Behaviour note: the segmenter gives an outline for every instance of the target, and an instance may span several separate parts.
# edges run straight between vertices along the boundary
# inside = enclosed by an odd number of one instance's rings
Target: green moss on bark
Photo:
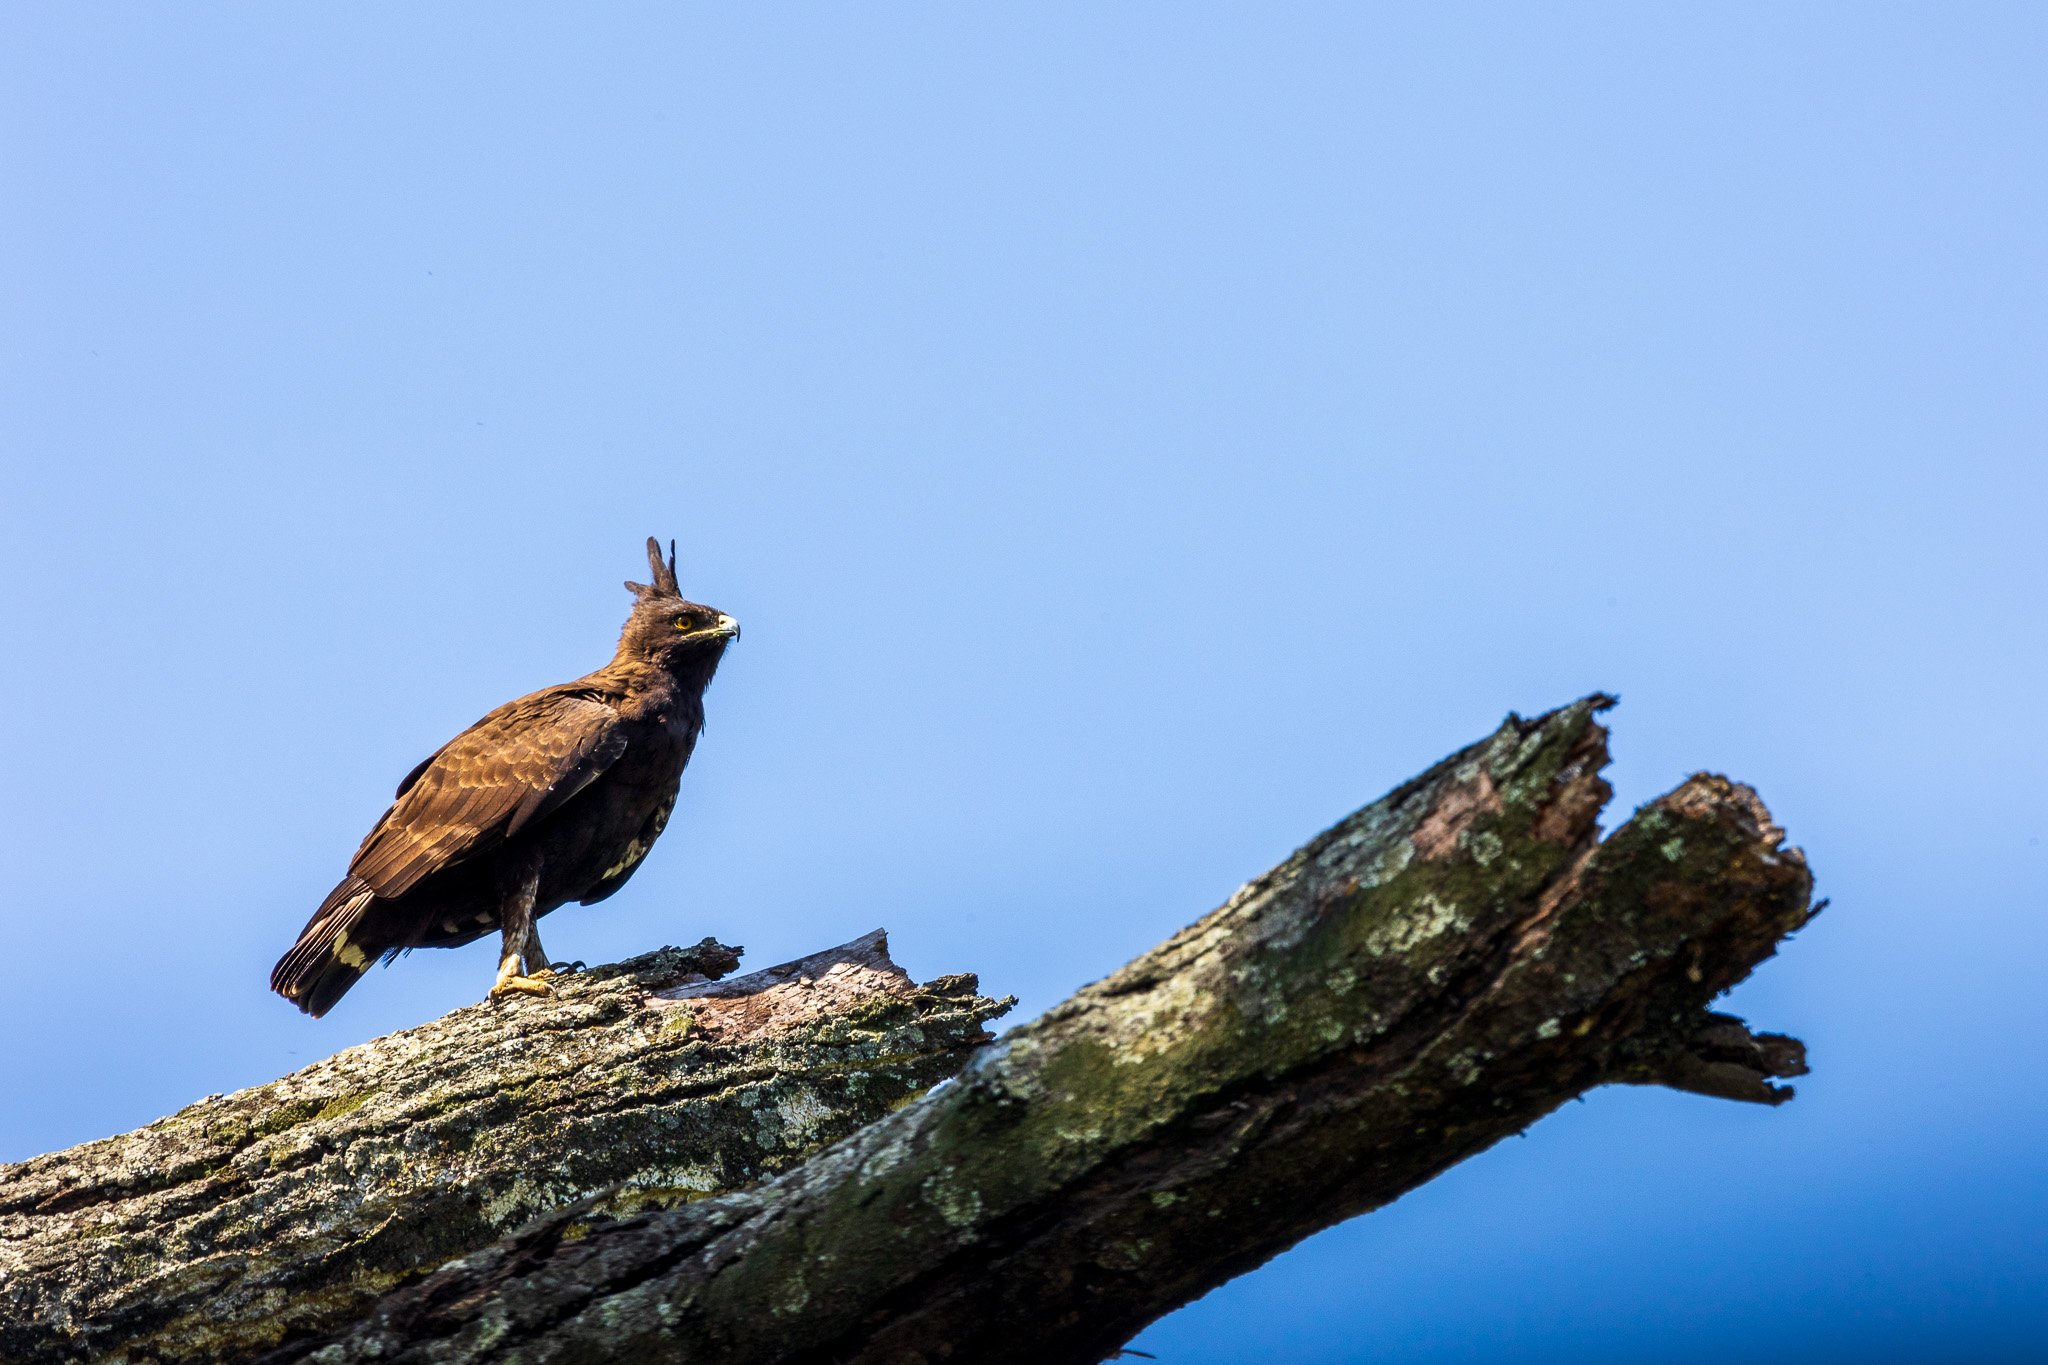
[[[599,1214],[645,1213],[747,1186],[890,1111],[955,1069],[1005,1003],[912,986],[874,937],[843,1015],[748,1037],[714,1038],[675,1023],[689,1012],[665,1007],[662,991],[728,971],[737,956],[712,942],[566,978],[555,999],[479,1005],[341,1054],[275,1084],[204,1101],[135,1133],[0,1169],[0,1359],[14,1365],[83,1361],[227,1362],[346,1322],[391,1288],[549,1211],[595,1195]]]
[[[562,1251],[548,1221],[384,1302],[373,1317],[318,1354],[322,1362],[620,1361],[779,1365],[952,1359],[1036,1365],[1099,1361],[1144,1323],[1338,1219],[1376,1207],[1601,1082],[1649,1080],[1768,1101],[1767,1079],[1797,1064],[1789,1048],[1704,1010],[1806,916],[1810,880],[1796,851],[1783,849],[1754,795],[1718,779],[1694,779],[1600,845],[1604,696],[1528,721],[1519,719],[1323,834],[1197,924],[982,1052],[958,1079],[758,1189],[607,1224],[577,1215],[574,1251]]]

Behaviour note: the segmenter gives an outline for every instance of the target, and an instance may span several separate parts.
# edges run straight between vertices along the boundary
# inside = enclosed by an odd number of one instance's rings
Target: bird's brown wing
[[[348,871],[384,898],[400,896],[423,878],[495,844],[558,807],[601,774],[626,749],[626,733],[614,708],[585,696],[547,690],[496,709],[442,748],[403,784],[398,798],[363,842]]]

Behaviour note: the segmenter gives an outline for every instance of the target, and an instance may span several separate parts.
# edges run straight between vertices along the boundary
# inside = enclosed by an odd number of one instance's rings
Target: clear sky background
[[[1337,818],[1500,720],[1612,689],[1617,816],[1704,766],[1757,785],[1834,906],[1732,1000],[1738,1012],[1808,1039],[1817,1071],[1779,1112],[1657,1092],[1603,1090],[1389,1209],[1318,1237],[1138,1338],[1168,1363],[2017,1358],[2048,1332],[2047,725],[2048,473],[2048,11],[2037,5],[352,5],[13,5],[0,18],[0,1041],[0,1160],[104,1136],[478,998],[494,948],[414,954],[313,1023],[265,992],[266,976],[410,765],[494,704],[605,661],[648,533],[679,539],[685,590],[741,618],[675,823],[626,892],[548,920],[550,948],[592,962],[715,933],[761,966],[883,926],[916,975],[971,969],[1033,1013],[1163,938]]]

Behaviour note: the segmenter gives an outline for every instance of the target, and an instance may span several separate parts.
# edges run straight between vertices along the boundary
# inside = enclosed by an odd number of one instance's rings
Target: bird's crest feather
[[[639,598],[662,597],[681,598],[675,563],[675,542],[671,539],[666,562],[664,562],[659,542],[655,537],[648,537],[647,548],[653,581],[651,585],[628,581],[624,585]]]

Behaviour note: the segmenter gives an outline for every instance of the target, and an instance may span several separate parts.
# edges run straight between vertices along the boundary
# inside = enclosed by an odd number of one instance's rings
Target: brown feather
[[[669,596],[680,597],[680,589],[675,567],[674,541],[671,541],[668,558],[665,564],[657,538],[650,537],[647,542],[647,550],[653,577],[653,587],[657,593]]]
[[[551,689],[496,709],[443,748],[386,813],[354,858],[348,871],[386,898],[402,895],[424,877],[507,836],[589,784],[624,751],[625,737],[616,732],[618,716],[612,708],[562,689]]]

